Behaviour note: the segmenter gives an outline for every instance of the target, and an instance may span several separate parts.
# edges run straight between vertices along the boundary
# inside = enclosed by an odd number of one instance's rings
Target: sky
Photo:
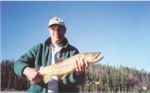
[[[44,1],[46,2],[39,1],[37,2],[33,1],[27,2],[29,1],[16,1],[12,2],[8,1],[6,2],[2,1],[1,4],[1,61],[7,59],[16,61],[20,56],[27,52],[35,45],[39,43],[43,42],[50,36],[48,30],[48,23],[50,19],[54,17],[58,17],[62,18],[65,22],[67,29],[66,36],[70,44],[75,46],[81,53],[90,52],[101,52],[101,56],[104,56],[104,59],[98,64],[104,64],[114,66],[120,66],[120,65],[141,70],[143,69],[150,72],[150,66],[149,68],[150,62],[150,2],[124,1],[120,2],[116,1],[106,1],[108,2],[100,1],[68,1]]]

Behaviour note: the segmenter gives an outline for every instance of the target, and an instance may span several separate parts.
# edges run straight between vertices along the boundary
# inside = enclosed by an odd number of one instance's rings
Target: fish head
[[[103,58],[104,57],[100,57],[98,56],[102,53],[100,52],[94,52],[92,53],[86,53],[84,56],[84,57],[88,62],[93,63],[101,61]]]

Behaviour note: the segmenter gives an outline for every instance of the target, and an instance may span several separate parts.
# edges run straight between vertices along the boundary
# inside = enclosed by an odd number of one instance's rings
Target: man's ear
[[[51,29],[50,30],[50,26],[48,29],[49,33]]]
[[[65,34],[67,29],[66,28],[65,26],[64,30],[65,28],[64,34]]]
[[[66,34],[66,30],[65,29],[64,34]]]

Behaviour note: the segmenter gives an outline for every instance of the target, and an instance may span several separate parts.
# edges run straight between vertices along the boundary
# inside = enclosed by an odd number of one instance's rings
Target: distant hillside
[[[78,86],[80,92],[119,92],[150,92],[150,74],[143,70],[139,71],[135,69],[122,66],[116,67],[109,66],[105,65],[95,64],[94,65],[90,65],[90,66],[86,72],[86,79],[84,84]],[[28,90],[29,84],[29,83],[26,78],[22,77],[22,78],[17,77],[13,71],[13,68],[14,60],[3,60],[1,63],[1,91],[8,90]]]

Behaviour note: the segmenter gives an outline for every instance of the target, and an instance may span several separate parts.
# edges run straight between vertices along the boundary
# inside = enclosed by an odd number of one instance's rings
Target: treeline
[[[149,93],[150,91],[150,74],[143,70],[139,71],[134,68],[130,68],[122,66],[116,67],[114,65],[114,67],[106,65],[94,64],[93,66],[92,64],[86,72],[86,83],[82,85],[79,86],[80,91],[83,92],[89,92],[96,93],[103,92],[107,93],[112,92],[122,92],[126,93],[129,92],[133,92],[137,93],[138,92],[140,93],[145,92],[143,93],[147,92]]]
[[[24,91],[28,89],[29,85],[29,83],[25,77],[18,77],[14,72],[13,68],[14,60],[3,60],[1,63],[1,91],[13,90],[11,91],[15,90],[20,91],[24,90]]]
[[[91,92],[95,93],[95,92],[99,93],[100,92],[138,92],[150,92],[150,74],[143,70],[139,71],[134,68],[130,68],[122,66],[116,67],[114,65],[114,67],[106,65],[94,64],[95,65],[90,65],[90,66],[86,72],[86,79],[84,84],[78,86],[80,92],[87,92],[85,93]],[[29,81],[24,77],[21,77],[21,78],[15,75],[13,68],[14,60],[3,60],[1,63],[1,89],[2,91],[9,90],[17,90],[21,91],[24,90],[28,90],[29,85]]]

